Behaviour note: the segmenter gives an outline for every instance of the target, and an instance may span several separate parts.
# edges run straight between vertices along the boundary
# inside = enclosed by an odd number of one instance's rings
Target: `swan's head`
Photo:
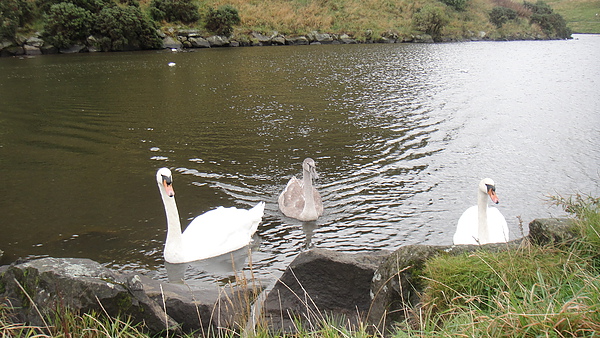
[[[170,197],[174,197],[174,192],[172,184],[173,181],[171,171],[167,168],[161,168],[157,171],[156,178],[160,191]]]
[[[316,166],[315,161],[311,158],[306,158],[303,162],[303,170],[308,172],[310,174],[313,179],[319,179],[318,174],[316,170]]]
[[[486,179],[481,180],[479,184],[479,190],[488,195],[492,201],[493,203],[498,204],[499,200],[496,194],[496,190],[494,181],[493,180],[489,178],[484,178]]]

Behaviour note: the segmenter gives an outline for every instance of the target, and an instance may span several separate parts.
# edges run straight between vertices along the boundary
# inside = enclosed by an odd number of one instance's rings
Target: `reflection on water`
[[[450,244],[456,221],[464,209],[475,203],[477,181],[484,176],[493,177],[512,238],[519,236],[518,215],[527,223],[534,218],[561,214],[544,202],[545,194],[598,193],[599,97],[600,66],[594,56],[600,45],[599,36],[580,36],[570,41],[537,41],[533,42],[316,46],[211,49],[188,53],[149,52],[47,56],[24,60],[0,58],[0,170],[4,178],[0,246],[6,253],[2,263],[29,256],[88,257],[122,270],[142,270],[157,278],[211,283],[232,280],[231,262],[208,262],[166,266],[162,257],[167,222],[153,177],[157,167],[172,167],[182,222],[220,205],[248,208],[262,200],[268,203],[251,252],[234,257],[236,269],[252,269],[259,279],[273,280],[299,252],[314,247],[353,252],[394,249],[406,243]],[[315,158],[321,177],[315,182],[324,200],[325,214],[317,222],[303,223],[287,218],[277,210],[277,197],[291,176],[301,172],[300,161],[306,157]]]

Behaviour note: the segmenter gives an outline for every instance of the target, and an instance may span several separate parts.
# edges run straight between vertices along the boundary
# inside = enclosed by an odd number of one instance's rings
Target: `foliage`
[[[91,12],[68,2],[66,2],[52,5],[45,19],[45,27],[44,27],[46,39],[55,46],[61,48],[84,41],[91,32],[94,16]]]
[[[524,6],[532,11],[532,14],[530,18],[530,23],[539,25],[542,30],[547,36],[567,39],[571,37],[571,30],[567,27],[566,22],[560,14],[554,13],[551,7],[541,0],[536,3],[524,2]]]
[[[0,38],[4,37],[11,39],[15,37],[18,28],[23,26],[31,21],[33,17],[33,9],[31,4],[25,0],[2,0],[0,3]]]
[[[84,9],[94,14],[98,13],[100,10],[106,6],[112,5],[112,0],[36,0],[36,3],[42,12],[47,13],[49,12],[51,7],[54,5],[62,3],[70,3],[76,6]]]
[[[489,15],[490,19],[490,22],[494,24],[498,28],[502,27],[503,24],[509,21],[517,19],[518,16],[516,11],[510,8],[499,6],[495,6],[491,11]]]
[[[525,1],[524,4],[525,7],[531,10],[532,14],[537,14],[541,15],[548,14],[552,14],[553,12],[552,8],[546,3],[542,1],[538,1],[537,3],[533,3]]]
[[[139,8],[135,6],[128,6],[124,7],[114,6],[105,8],[98,14],[95,27],[95,31],[101,36],[100,42],[102,50],[111,51],[125,50],[128,46],[132,46],[143,49],[159,48],[161,45],[161,40],[156,31],[156,28],[153,22],[145,17]]]
[[[199,20],[200,16],[198,10],[198,6],[191,0],[152,0],[149,10],[150,10],[150,14],[154,20],[160,21],[164,20],[168,22],[172,22],[193,23]]]
[[[464,11],[466,8],[468,1],[469,0],[441,0],[443,3],[453,8],[458,11]]]
[[[584,252],[588,256],[592,258],[592,261],[596,269],[600,270],[600,198],[586,195],[577,194],[569,197],[553,196],[550,197],[551,202],[558,206],[561,206],[567,212],[576,218],[578,227],[580,231],[581,236],[584,240],[578,245],[577,249]]]
[[[553,202],[575,216],[582,235],[581,240],[542,247],[534,246],[526,242],[517,250],[495,253],[481,251],[456,256],[444,255],[428,261],[424,273],[428,285],[424,295],[425,301],[413,318],[402,325],[406,332],[398,332],[397,337],[484,336],[528,337],[547,336],[554,337],[593,336],[600,328],[600,280],[598,259],[600,255],[600,198],[577,195],[569,198],[553,197]]]
[[[239,24],[241,20],[237,9],[229,5],[224,5],[217,9],[209,8],[207,15],[205,19],[205,27],[210,31],[214,32],[219,35],[231,36],[233,30],[233,26]]]
[[[132,324],[130,319],[113,318],[94,312],[87,313],[82,315],[77,314],[67,308],[57,306],[57,309],[50,313],[42,319],[46,326],[37,326],[13,323],[12,312],[12,308],[7,304],[0,303],[0,337],[99,337],[116,337],[145,338],[150,337],[143,332],[143,326]]]
[[[432,36],[434,40],[439,40],[442,30],[450,21],[445,11],[444,7],[437,5],[430,5],[432,4],[423,6],[415,15],[413,19],[416,28]]]

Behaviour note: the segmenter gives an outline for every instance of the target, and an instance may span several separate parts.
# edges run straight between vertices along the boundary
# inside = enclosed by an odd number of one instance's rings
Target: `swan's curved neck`
[[[315,203],[313,190],[312,183],[312,177],[309,171],[303,169],[303,186],[305,201],[304,207],[301,215],[304,215],[305,217],[310,216],[316,218],[317,214]]]
[[[180,220],[177,206],[174,197],[169,197],[165,191],[161,189],[161,194],[165,210],[167,221],[167,235],[166,240],[165,247],[174,246],[178,247],[180,246],[182,234]]]
[[[488,228],[487,217],[488,197],[486,193],[478,189],[478,239],[481,244],[486,244],[489,240],[489,233]]]

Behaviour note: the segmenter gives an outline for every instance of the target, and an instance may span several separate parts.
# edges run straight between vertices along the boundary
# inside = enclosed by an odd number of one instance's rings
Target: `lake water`
[[[268,204],[252,248],[250,260],[241,253],[237,268],[252,266],[255,276],[272,282],[302,250],[324,248],[348,253],[395,249],[405,244],[451,244],[455,225],[462,211],[476,203],[476,185],[483,176],[496,180],[500,209],[508,221],[512,239],[522,236],[518,216],[526,226],[533,219],[564,214],[547,202],[547,195],[599,194],[600,170],[600,35],[575,35],[574,40],[416,44],[334,45],[207,49],[184,53],[158,52],[104,53],[0,59],[0,215],[0,248],[6,252],[1,262],[6,264],[20,257],[86,257],[123,271],[140,271],[159,279],[182,275],[189,284],[222,284],[233,276],[216,262],[165,266],[162,253],[167,224],[155,180],[156,169],[165,166],[174,169],[174,185],[183,225],[196,215],[221,205],[247,208],[262,200]],[[324,200],[325,214],[317,222],[303,223],[284,217],[277,209],[277,196],[292,175],[300,175],[303,158],[314,157],[321,178],[315,183]]]

